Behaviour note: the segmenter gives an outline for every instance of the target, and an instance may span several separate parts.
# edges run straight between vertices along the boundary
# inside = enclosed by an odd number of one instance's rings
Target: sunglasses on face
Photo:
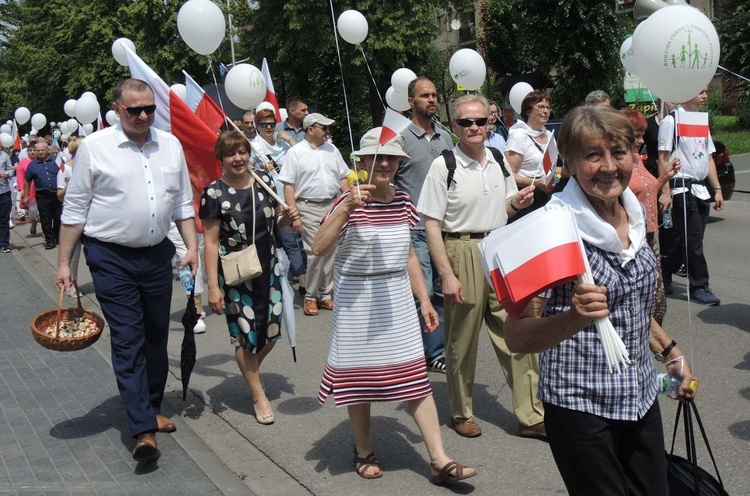
[[[328,126],[318,125],[315,126],[325,132],[328,132]]]
[[[156,109],[156,105],[154,104],[145,106],[133,107],[127,107],[121,104],[116,102],[119,107],[124,110],[130,115],[134,117],[139,117],[143,111],[148,115],[150,115],[154,113]]]
[[[456,119],[455,122],[458,125],[465,128],[468,128],[475,124],[479,127],[487,126],[488,120],[487,116],[482,118],[468,118]]]
[[[265,129],[271,128],[275,128],[276,124],[275,122],[263,122],[261,123],[257,123],[257,126],[262,128]]]

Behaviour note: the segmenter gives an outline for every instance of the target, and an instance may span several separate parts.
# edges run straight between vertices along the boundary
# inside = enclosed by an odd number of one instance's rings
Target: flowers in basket
[[[94,334],[98,332],[98,326],[96,322],[86,317],[78,317],[72,320],[61,320],[59,330],[57,322],[52,323],[51,325],[43,329],[43,333],[49,336],[56,336],[60,338],[82,338]]]

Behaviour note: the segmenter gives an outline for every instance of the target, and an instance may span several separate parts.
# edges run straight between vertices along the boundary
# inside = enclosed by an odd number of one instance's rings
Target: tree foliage
[[[613,2],[600,2],[589,0],[487,0],[486,9],[482,12],[483,32],[480,43],[490,69],[499,77],[524,74],[538,74],[548,76],[555,105],[555,115],[560,118],[571,107],[581,104],[590,90],[601,89],[610,94],[615,105],[622,104],[624,70],[619,60],[619,48],[626,33],[632,32],[632,22],[628,17],[615,15]]]
[[[179,36],[176,21],[178,11],[184,0],[9,0],[0,5],[0,18],[5,20],[0,27],[0,115],[10,117],[16,107],[23,106],[46,115],[49,121],[57,121],[65,118],[61,105],[69,98],[76,98],[85,91],[92,91],[97,95],[104,112],[113,98],[112,91],[118,82],[129,75],[129,70],[115,62],[111,52],[111,45],[116,38],[125,37],[134,41],[137,53],[169,84],[184,81],[183,69],[194,75],[199,82],[209,82],[206,73],[208,59],[192,51]],[[226,41],[214,56],[220,59],[228,55],[229,47]],[[235,15],[242,21],[249,9],[240,7]]]
[[[721,64],[728,69],[744,76],[750,78],[750,28],[750,4],[745,0],[723,0],[718,3],[718,15],[714,22],[720,37],[721,53]],[[750,100],[750,84],[732,76],[726,76],[727,80],[733,81],[745,95],[745,100]]]

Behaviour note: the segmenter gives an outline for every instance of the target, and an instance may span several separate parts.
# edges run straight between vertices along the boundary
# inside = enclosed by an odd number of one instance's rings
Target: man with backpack
[[[447,382],[452,424],[457,433],[465,437],[478,437],[482,430],[473,417],[472,396],[476,365],[479,332],[483,321],[487,324],[491,342],[513,394],[513,409],[519,423],[519,436],[546,438],[543,420],[543,406],[536,396],[538,377],[538,363],[536,355],[510,353],[503,337],[503,325],[507,315],[484,276],[478,243],[487,233],[505,225],[509,219],[533,203],[533,186],[518,190],[502,155],[485,146],[484,142],[488,128],[489,105],[485,97],[467,94],[454,102],[452,128],[459,138],[459,143],[450,151],[435,159],[427,175],[416,207],[424,220],[430,253],[440,275],[445,299],[445,335],[447,366]]]

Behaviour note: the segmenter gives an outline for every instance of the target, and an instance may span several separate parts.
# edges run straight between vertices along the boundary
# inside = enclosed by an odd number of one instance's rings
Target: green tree
[[[747,1],[739,0],[723,0],[717,2],[717,16],[714,23],[720,38],[722,66],[734,72],[750,78],[750,28],[750,6]],[[732,82],[744,93],[746,100],[750,100],[750,83],[730,75],[726,75],[725,79]]]
[[[625,34],[632,31],[633,23],[628,17],[615,15],[613,2],[600,2],[588,0],[537,0],[532,2],[521,0],[487,0],[486,8],[482,13],[484,28],[480,43],[489,67],[498,77],[533,73],[547,76],[555,105],[555,115],[560,117],[572,107],[581,104],[590,90],[601,89],[610,94],[615,106],[623,102],[623,84],[624,70],[619,60],[619,48]]]

